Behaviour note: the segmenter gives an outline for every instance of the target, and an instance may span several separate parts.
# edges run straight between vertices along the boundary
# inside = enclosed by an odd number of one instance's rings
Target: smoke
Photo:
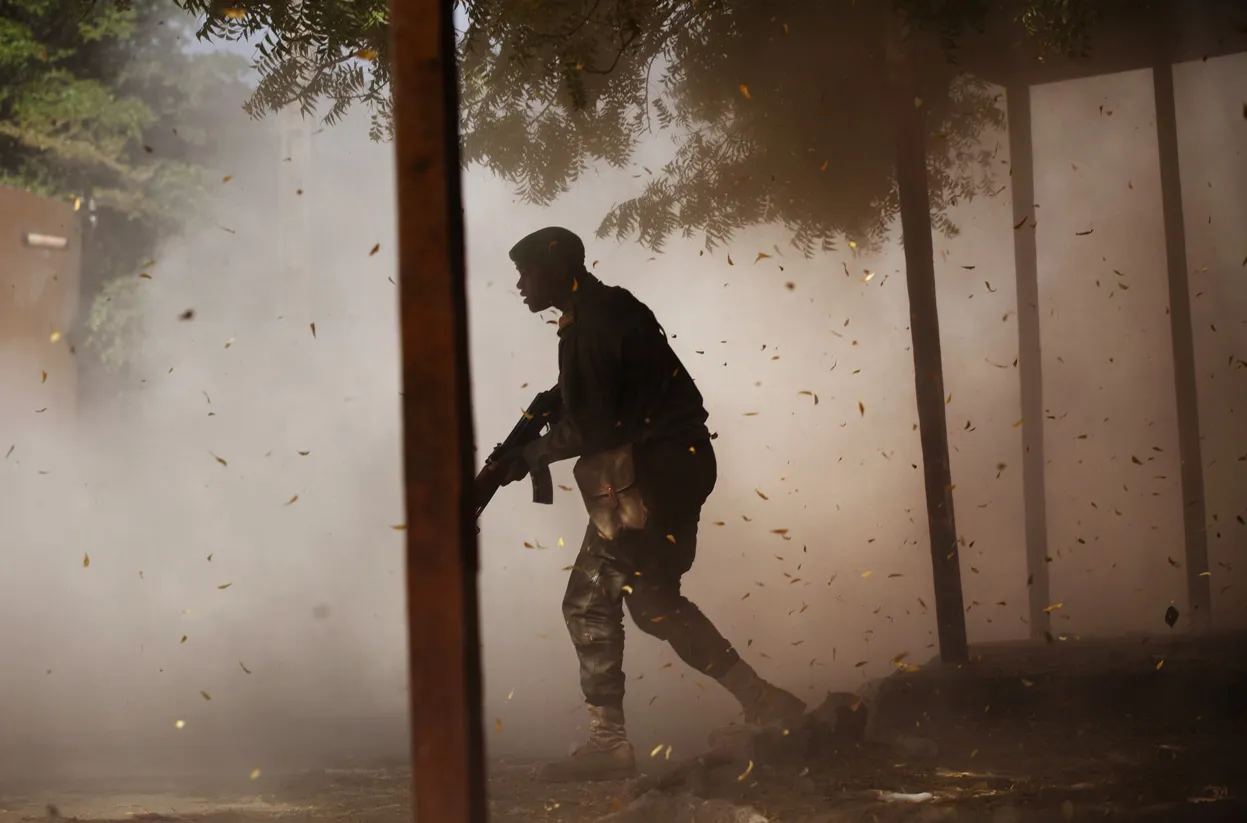
[[[42,423],[37,346],[5,347],[7,430],[16,450],[0,469],[0,501],[9,549],[0,584],[0,772],[9,777],[273,771],[407,756],[401,450],[393,164],[389,147],[369,143],[362,117],[313,134],[313,161],[301,183],[283,160],[278,119],[255,123],[230,110],[218,165],[231,179],[218,185],[211,217],[165,245],[141,286],[142,344],[109,393],[94,392],[57,426]],[[592,237],[599,215],[646,182],[634,168],[589,174],[550,210],[519,205],[506,184],[469,170],[464,180],[468,230],[471,351],[477,439],[482,455],[508,431],[530,398],[557,378],[552,316],[530,317],[519,301],[506,248],[539,225],[563,224],[584,236],[594,273],[635,293],[653,308],[707,400],[721,470],[684,588],[762,674],[810,701],[937,655],[903,257],[897,241],[873,257],[846,248],[805,260],[773,226],[744,231],[725,248],[704,253],[698,240],[673,239],[662,254]],[[1020,423],[1010,191],[957,206],[958,238],[936,240],[948,421],[968,628],[972,643],[1028,636],[1020,426],[1044,424],[1054,629],[1063,638],[1159,630],[1169,602],[1186,611],[1173,378],[1151,84],[1144,73],[1036,89],[1034,114],[1046,420]],[[1231,567],[1242,542],[1244,355],[1241,225],[1245,225],[1243,126],[1228,92],[1247,65],[1229,57],[1178,69],[1179,110],[1217,621],[1243,623]],[[480,531],[486,729],[491,755],[556,754],[583,731],[575,661],[558,606],[584,525],[568,464],[555,466],[556,504],[534,507],[521,483],[495,497]],[[666,743],[685,754],[736,709],[712,680],[687,670],[660,642],[630,630],[626,663],[630,728],[641,751]],[[983,146],[997,148],[999,187],[1008,184],[1008,138],[987,133]],[[662,163],[666,146],[657,139],[636,165]],[[306,245],[301,255],[281,252],[287,231]]]

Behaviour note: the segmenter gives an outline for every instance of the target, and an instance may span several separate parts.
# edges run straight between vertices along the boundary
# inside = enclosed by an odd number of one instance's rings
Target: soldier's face
[[[554,287],[557,279],[555,270],[549,266],[536,266],[526,265],[516,267],[519,275],[516,286],[526,306],[534,313],[545,311],[553,306],[555,300]]]

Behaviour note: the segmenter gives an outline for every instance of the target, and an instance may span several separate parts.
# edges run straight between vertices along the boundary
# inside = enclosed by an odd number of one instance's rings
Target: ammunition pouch
[[[582,457],[576,463],[573,472],[592,524],[603,539],[613,542],[624,530],[640,530],[644,528],[648,514],[636,476],[632,443]]]

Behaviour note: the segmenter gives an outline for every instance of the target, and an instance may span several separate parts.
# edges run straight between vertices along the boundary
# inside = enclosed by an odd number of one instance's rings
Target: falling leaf
[[[663,749],[665,744],[660,743],[651,751],[650,756],[652,758],[657,756]]]
[[[858,405],[860,414],[864,418],[865,408],[863,402],[859,401]]]
[[[377,60],[378,53],[375,49],[369,48],[364,48],[355,53],[357,58],[370,62]]]
[[[986,287],[989,292],[996,293],[997,289],[992,288],[990,282],[988,281],[984,281]]]
[[[1024,678],[1021,681],[1024,686],[1029,687],[1033,686],[1034,684],[1033,682]]]
[[[752,99],[747,85],[742,83],[739,87],[740,90],[745,99]]]
[[[288,506],[294,503],[299,499],[299,495],[297,494],[284,504],[284,505]]]
[[[241,668],[244,672],[245,673],[249,675],[252,672],[240,661],[239,660],[239,664]]]
[[[227,467],[228,465],[227,461],[211,452],[208,453],[220,464]]]
[[[180,644],[184,644],[187,640],[189,638],[185,635],[183,635],[180,640]]]
[[[89,567],[90,565],[90,561],[89,554],[84,553],[82,564],[84,568]]]
[[[217,586],[218,590],[223,590],[228,589],[231,585],[232,587],[232,583],[233,582]]]
[[[676,538],[671,534],[667,534],[666,537],[667,540],[672,543],[676,543]]]
[[[1165,661],[1162,657],[1158,662],[1155,667],[1156,670],[1160,670],[1163,666]]]
[[[1024,422],[1024,418],[1020,419],[1012,424],[1012,428],[1017,428],[1022,426]]]
[[[822,164],[821,164],[819,168],[820,172],[824,172],[828,169],[829,160],[824,160]],[[850,244],[854,245],[855,248],[855,244]]]
[[[727,260],[729,264],[729,265],[734,266],[734,262],[730,254],[730,252],[727,256]]]
[[[741,774],[737,776],[737,781],[742,782],[749,776],[752,771],[754,767],[754,762],[750,759],[747,766],[746,770]]]
[[[854,668],[859,668],[864,666],[867,665],[868,661],[860,661],[854,664]]]
[[[254,781],[258,779],[261,775],[261,770],[258,768],[256,768],[251,771],[250,775],[250,779]]]
[[[1079,232],[1075,232],[1076,236],[1086,236],[1091,234],[1095,229],[1090,229],[1085,231]]]
[[[768,259],[772,256],[765,253],[759,252],[755,260],[755,265],[759,261],[763,259]]]
[[[369,256],[372,256],[378,253],[381,247],[380,243],[378,243],[369,251]]]
[[[201,690],[200,693],[205,701],[211,701],[211,697],[209,693]]]
[[[1042,610],[1046,613],[1050,613],[1057,610],[1061,609],[1063,606],[1063,602],[1059,602],[1057,603],[1046,607]]]
[[[195,310],[192,308],[188,308],[183,312],[179,315],[179,319],[183,321],[188,321],[193,319],[195,315]]]
[[[870,577],[873,573],[873,571],[871,570],[865,570],[861,575],[862,578],[866,578]]]
[[[495,718],[495,722],[496,732],[499,733],[502,731],[502,720],[499,718]]]
[[[312,335],[315,340],[316,336],[316,325],[313,321],[310,325],[310,328]]]
[[[46,383],[46,382],[48,375],[46,371],[42,371],[42,373],[41,384]]]
[[[390,528],[396,531],[404,531],[408,528],[406,524],[398,524],[396,525],[392,525]]]
[[[222,12],[227,19],[236,20],[240,20],[244,18],[247,13],[245,9],[233,7],[227,8]]]
[[[768,496],[759,490],[755,488],[755,492],[761,499],[765,500],[769,500]]]
[[[185,728],[185,721],[179,719],[175,721],[175,728],[180,729]]]
[[[225,175],[222,179],[222,183],[227,183],[232,179],[232,175]]]
[[[5,456],[5,460],[9,459],[8,458],[13,452],[15,448],[15,444],[13,444],[8,451]]]
[[[1176,568],[1180,568],[1181,567],[1179,562],[1170,557],[1167,557],[1167,560],[1170,565]]]

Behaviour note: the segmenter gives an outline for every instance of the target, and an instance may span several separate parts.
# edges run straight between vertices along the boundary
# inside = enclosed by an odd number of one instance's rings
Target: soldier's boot
[[[548,782],[584,782],[629,779],[636,775],[635,757],[633,748],[626,735],[623,712],[619,709],[589,705],[590,721],[589,738],[570,757],[548,763],[539,768],[536,775],[538,779]]]
[[[746,723],[762,726],[785,726],[794,724],[802,718],[806,709],[806,704],[794,695],[764,680],[744,660],[738,660],[718,681],[736,698],[744,711]]]

